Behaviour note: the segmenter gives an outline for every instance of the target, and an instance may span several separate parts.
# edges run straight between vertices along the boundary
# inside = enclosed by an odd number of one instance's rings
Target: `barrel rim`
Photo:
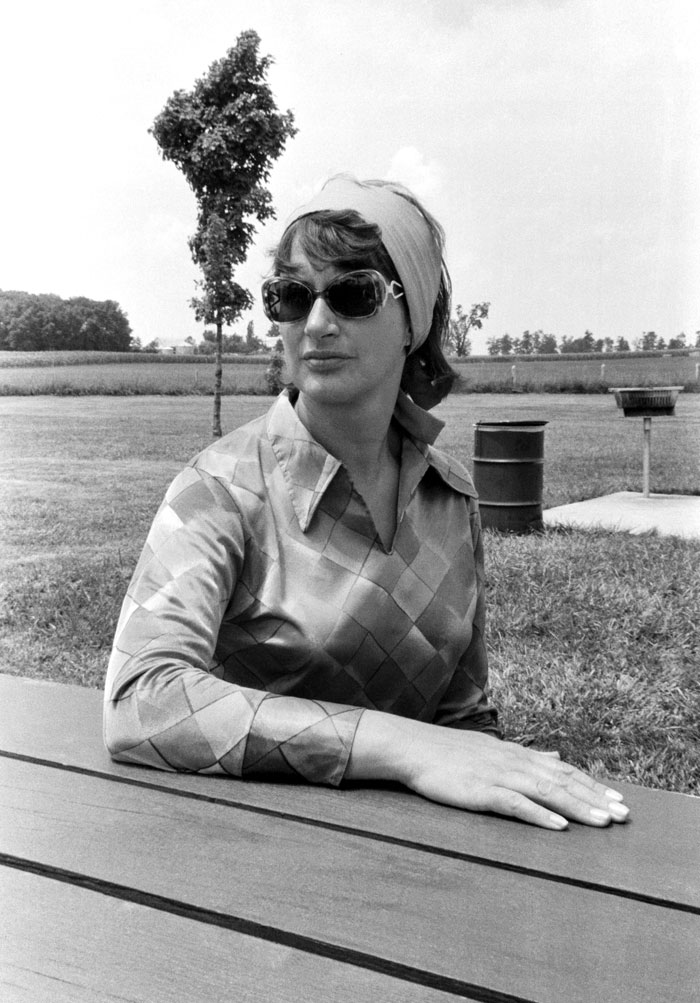
[[[544,465],[544,457],[537,457],[521,459],[522,458],[510,458],[486,457],[473,455],[473,463],[503,464],[518,465]]]
[[[494,421],[481,420],[474,423],[474,427],[478,429],[487,427],[500,428],[541,428],[550,422],[546,420],[526,420],[522,421],[518,420]]]

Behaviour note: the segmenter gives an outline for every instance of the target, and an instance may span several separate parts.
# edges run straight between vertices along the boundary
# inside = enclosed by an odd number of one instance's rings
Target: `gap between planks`
[[[379,957],[351,948],[340,947],[306,935],[292,933],[279,928],[180,901],[68,870],[27,860],[0,852],[0,864],[27,873],[65,883],[117,899],[178,916],[201,923],[219,927],[306,953],[347,964],[414,984],[448,993],[458,998],[480,1003],[537,1003],[532,999],[495,990]]]
[[[681,903],[658,896],[621,888],[614,888],[598,882],[548,872],[544,870],[442,847],[427,843],[409,840],[360,828],[303,816],[293,813],[172,787],[143,780],[114,775],[104,771],[60,763],[29,755],[0,750],[0,756],[41,766],[156,791],[179,797],[237,809],[248,813],[274,817],[302,825],[339,832],[387,844],[401,846],[436,856],[440,856],[515,873],[554,883],[576,887],[607,895],[700,916],[700,907],[689,903]]]

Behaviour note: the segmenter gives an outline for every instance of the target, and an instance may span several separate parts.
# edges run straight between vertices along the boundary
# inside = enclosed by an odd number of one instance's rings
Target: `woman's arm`
[[[115,759],[172,770],[227,773],[237,776],[288,773],[312,782],[339,783],[344,774],[361,708],[279,695],[234,684],[218,677],[214,656],[221,622],[244,564],[247,529],[232,496],[217,479],[190,466],[173,482],[155,519],[125,599],[116,634],[105,687],[104,732],[106,746]]]
[[[551,829],[565,829],[568,819],[594,826],[604,826],[613,821],[625,821],[629,811],[622,803],[622,797],[569,764],[561,762],[557,754],[538,752],[478,731],[460,730],[411,720],[375,711],[365,711],[358,725],[346,774],[347,779],[391,780],[402,784],[429,799],[463,809],[495,812]]]

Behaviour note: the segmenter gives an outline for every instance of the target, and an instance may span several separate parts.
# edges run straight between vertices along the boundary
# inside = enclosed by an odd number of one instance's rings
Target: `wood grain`
[[[321,942],[345,950],[348,957],[372,956],[387,964],[428,972],[433,980],[450,979],[469,987],[483,987],[514,998],[550,1003],[616,999],[639,1003],[690,1003],[700,982],[700,959],[697,950],[700,922],[697,916],[379,841],[131,785],[5,758],[0,764],[0,853],[169,899],[246,922],[293,934],[301,951],[307,942]]]
[[[10,868],[0,867],[0,896],[5,905],[0,916],[0,999],[5,1003],[26,1003],[30,1000],[57,1003],[99,1003],[111,998],[138,1003],[227,1003],[233,1000],[255,1003],[288,1003],[295,1000],[311,1003],[454,1003],[455,996],[448,994],[211,925],[206,925],[130,902],[117,901],[102,894]]]
[[[282,783],[251,783],[228,778],[166,773],[112,762],[103,747],[101,718],[102,694],[98,691],[0,675],[0,751],[33,756],[77,768],[231,804],[301,817],[327,825],[353,829],[391,840],[404,841],[474,860],[537,872],[577,885],[607,888],[620,894],[700,908],[700,799],[620,784],[632,811],[631,822],[599,831],[573,824],[565,833],[548,832],[511,820],[463,812],[425,801],[405,790],[364,786],[346,787],[339,790]]]

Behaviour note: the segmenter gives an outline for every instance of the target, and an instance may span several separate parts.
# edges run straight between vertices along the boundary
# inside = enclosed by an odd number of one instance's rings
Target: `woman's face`
[[[323,299],[317,297],[306,319],[279,325],[285,353],[289,378],[303,395],[320,404],[349,404],[385,401],[393,407],[397,396],[410,336],[404,298],[397,300],[390,295],[382,308],[371,318],[352,320],[337,316]],[[350,269],[328,265],[319,269],[313,266],[295,239],[287,270],[283,276],[299,279],[316,290],[322,290],[334,279]]]

